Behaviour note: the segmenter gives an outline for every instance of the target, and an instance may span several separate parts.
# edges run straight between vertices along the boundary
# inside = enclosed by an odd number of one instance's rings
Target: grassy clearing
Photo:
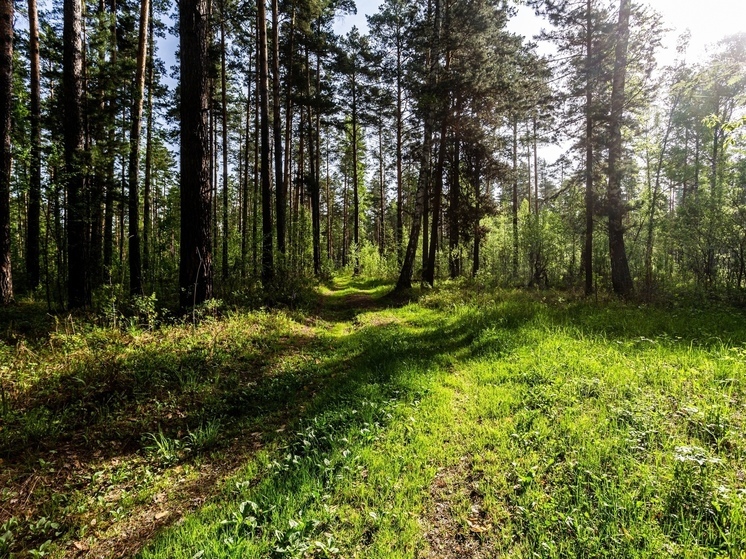
[[[558,294],[480,293],[451,286],[422,295],[415,304],[388,300],[384,283],[339,281],[322,288],[319,306],[306,314],[240,314],[206,322],[196,329],[173,327],[154,333],[95,332],[112,338],[96,346],[93,332],[54,337],[18,367],[0,435],[6,450],[7,488],[0,499],[12,550],[31,549],[49,539],[51,556],[88,551],[123,556],[151,540],[139,555],[144,558],[245,557],[741,557],[746,549],[746,474],[743,467],[746,378],[746,322],[742,313],[728,308],[654,307],[564,301]],[[41,488],[28,491],[29,479],[55,480],[64,469],[66,444],[83,455],[86,437],[98,445],[70,475],[90,475],[92,480],[73,482],[59,504]],[[82,403],[98,402],[104,383],[110,396],[130,388],[101,413],[78,413]],[[37,504],[21,517],[12,514],[14,498]],[[86,383],[70,396],[68,389],[83,374]],[[23,457],[10,457],[10,445],[22,444]],[[51,437],[42,436],[59,416],[63,418]],[[41,517],[58,526],[48,527],[32,528]],[[69,365],[58,365],[62,355],[76,355]],[[46,430],[24,426],[45,420]]]

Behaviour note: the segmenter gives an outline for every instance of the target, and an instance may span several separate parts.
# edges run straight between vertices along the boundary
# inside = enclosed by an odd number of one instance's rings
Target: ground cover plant
[[[78,320],[23,325],[18,317],[8,324],[2,356],[0,556],[269,557],[741,557],[746,547],[746,473],[743,468],[746,325],[742,311],[713,302],[669,302],[665,307],[575,299],[566,293],[497,291],[459,283],[394,299],[385,283],[342,278],[318,289],[318,298],[303,311],[227,311],[199,322],[158,327],[94,328]]]

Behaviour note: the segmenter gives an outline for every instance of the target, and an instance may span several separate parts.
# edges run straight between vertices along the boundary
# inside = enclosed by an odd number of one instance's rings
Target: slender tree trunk
[[[242,202],[241,213],[242,217],[241,242],[241,277],[246,278],[248,266],[248,248],[247,244],[248,234],[248,216],[250,184],[249,159],[250,148],[252,103],[251,98],[251,80],[249,77],[247,91],[246,120],[244,158],[244,178],[242,188]],[[250,53],[248,60],[249,75],[250,75],[252,64],[252,58]]]
[[[460,200],[461,196],[460,173],[460,141],[457,136],[454,140],[454,147],[451,174],[450,201],[449,210],[450,219],[449,228],[449,253],[450,275],[451,279],[455,279],[461,274],[460,247]]]
[[[432,139],[431,127],[427,118],[424,125],[423,143],[420,156],[420,170],[415,202],[415,207],[409,239],[405,256],[395,290],[399,291],[411,288],[411,284],[420,232],[420,227],[423,221],[427,186],[429,178],[429,162]]]
[[[397,29],[397,68],[396,83],[397,91],[396,114],[396,163],[397,185],[396,228],[396,237],[398,261],[399,265],[403,263],[405,252],[404,244],[403,207],[403,89],[402,78],[403,74],[402,55],[403,46],[402,45],[401,30]]]
[[[609,179],[607,192],[609,216],[609,247],[610,251],[612,284],[615,293],[624,297],[629,296],[633,290],[633,283],[628,263],[624,239],[624,227],[623,223],[624,211],[621,189],[623,174],[621,162],[623,153],[622,136],[621,130],[625,99],[625,88],[631,0],[620,0],[620,7],[611,102],[609,160],[608,165]]]
[[[147,120],[145,164],[143,195],[143,245],[142,249],[143,259],[142,263],[143,273],[146,278],[151,275],[151,245],[152,211],[151,205],[152,195],[152,181],[153,151],[152,147],[153,135],[153,102],[154,72],[153,55],[154,37],[153,4],[149,2],[150,15],[149,20],[149,40],[148,75]]]
[[[651,291],[653,283],[653,268],[652,263],[653,257],[654,235],[654,223],[658,200],[660,193],[660,184],[665,157],[667,150],[670,133],[672,129],[672,122],[675,109],[678,104],[678,97],[674,102],[670,112],[663,140],[661,146],[656,165],[656,174],[654,184],[650,193],[650,209],[648,219],[645,258],[645,282],[648,292]]]
[[[9,0],[0,2],[0,304],[9,305],[14,299],[13,289],[11,259],[10,187],[11,171],[11,134],[12,90],[13,74],[12,70],[13,54],[13,21],[14,17],[13,2]]]
[[[441,211],[444,169],[447,146],[448,125],[449,119],[447,112],[442,119],[438,152],[438,157],[433,184],[433,201],[431,230],[429,250],[427,261],[427,265],[423,273],[423,278],[430,286],[434,286],[434,281],[441,215]]]
[[[512,233],[513,237],[512,256],[512,269],[513,281],[517,281],[518,277],[519,259],[519,235],[518,200],[518,180],[519,176],[518,171],[518,126],[517,117],[513,116],[513,139],[512,154],[513,160],[512,193],[512,203],[511,207],[512,213]]]
[[[349,233],[348,235],[349,223],[349,217],[348,213],[349,209],[348,197],[349,183],[349,173],[344,172],[343,208],[343,220],[342,243],[342,266],[346,267],[348,263]]]
[[[360,225],[359,179],[358,174],[358,120],[357,91],[356,76],[353,71],[352,78],[352,124],[352,178],[353,200],[353,240],[355,248],[354,275],[358,275],[360,271],[359,261],[360,243],[359,233]]]
[[[257,21],[259,44],[259,89],[261,124],[261,163],[262,229],[262,281],[266,288],[274,278],[273,247],[273,226],[271,202],[270,161],[269,112],[268,76],[267,27],[265,0],[259,0],[257,4]]]
[[[180,255],[180,299],[182,307],[199,304],[212,297],[213,279],[211,244],[211,185],[208,114],[209,110],[209,86],[208,82],[209,66],[208,48],[209,38],[209,14],[207,0],[180,0],[181,98],[181,232]]]
[[[282,121],[281,112],[280,86],[279,41],[279,11],[278,0],[272,0],[272,71],[273,127],[276,198],[276,219],[278,247],[279,253],[284,256],[286,252],[286,217],[287,193],[284,182]]]
[[[320,184],[318,179],[316,151],[317,147],[315,144],[316,136],[313,130],[313,120],[311,106],[310,103],[307,107],[308,135],[309,165],[308,184],[310,194],[312,225],[312,242],[314,275],[319,278],[321,274],[320,219]],[[308,100],[311,98],[310,87],[310,72],[307,56],[306,60],[307,78],[306,92]]]
[[[378,235],[379,255],[383,256],[385,252],[385,244],[386,230],[385,221],[386,201],[385,180],[385,166],[383,142],[383,129],[384,123],[382,114],[378,114],[378,148],[379,170],[379,199],[380,203],[379,210],[379,221]]]
[[[41,133],[40,114],[41,108],[39,38],[37,5],[36,0],[28,0],[29,37],[30,79],[30,121],[31,129],[29,193],[26,269],[29,290],[33,290],[40,284],[40,229],[41,207]]]
[[[292,68],[294,67],[295,49],[295,1],[291,1],[289,36],[289,43],[287,55],[288,59],[285,86],[288,93],[285,97],[285,126],[284,149],[285,158],[282,187],[285,198],[284,206],[287,207],[289,197],[290,215],[290,227],[287,226],[287,215],[285,219],[286,224],[283,227],[287,233],[290,229],[290,242],[294,243],[293,230],[295,221],[293,211],[292,174],[291,169],[293,158],[291,152],[293,118],[292,97],[289,93],[291,89],[292,73]]]
[[[138,44],[137,64],[130,135],[129,174],[129,242],[130,294],[139,295],[143,293],[140,237],[139,210],[139,175],[140,141],[141,134],[146,63],[147,59],[148,32],[149,28],[148,20],[150,12],[149,7],[149,0],[141,0],[139,37]]]
[[[255,84],[254,107],[254,139],[253,184],[252,230],[252,262],[253,278],[259,277],[259,272],[258,268],[259,262],[258,252],[259,236],[258,232],[259,210],[260,188],[260,127],[259,70],[255,66]],[[258,56],[258,33],[257,35],[257,58]],[[254,64],[258,64],[258,60]]]
[[[476,213],[474,229],[474,245],[473,258],[472,277],[476,277],[481,266],[480,258],[481,236],[481,193],[480,182],[481,170],[480,166],[481,164],[479,154],[475,155],[474,169],[474,173],[473,177],[475,198]]]
[[[83,120],[83,47],[82,36],[82,2],[78,0],[64,0],[63,55],[63,82],[65,157],[67,188],[68,225],[67,229],[68,247],[68,303],[71,308],[80,308],[90,304],[87,249],[87,222],[85,164],[85,144]]]
[[[330,160],[329,137],[328,129],[325,135],[326,143],[325,155],[326,157],[326,195],[327,217],[327,257],[330,262],[332,262],[333,256],[333,232],[332,228],[334,208],[334,201],[332,197],[330,177]]]
[[[228,221],[229,213],[228,156],[228,123],[227,100],[227,83],[225,21],[226,17],[225,10],[225,0],[223,0],[221,6],[221,20],[220,27],[221,49],[221,101],[222,123],[222,171],[223,193],[222,222],[223,227],[222,236],[222,277],[223,281],[227,281],[229,277],[229,225]]]
[[[592,47],[593,31],[592,0],[587,0],[586,7],[586,102],[585,110],[586,114],[586,133],[585,142],[586,146],[585,177],[586,186],[585,195],[585,205],[586,223],[584,256],[585,278],[585,294],[590,296],[593,292],[593,239],[594,217],[593,168],[593,130],[594,126],[592,108],[593,98],[592,85],[593,63],[593,52]]]
[[[115,158],[113,142],[109,141],[107,147],[106,176],[105,183],[104,206],[103,251],[103,269],[102,278],[104,282],[110,282],[113,262],[115,243],[114,229],[115,217],[115,205],[117,197],[115,175]],[[110,50],[110,60],[112,65],[116,65],[118,50],[116,31],[116,25],[117,15],[116,0],[109,0],[109,7],[111,19],[110,33],[111,37]],[[106,101],[106,106],[113,115],[112,119],[116,121],[115,95],[108,95]]]

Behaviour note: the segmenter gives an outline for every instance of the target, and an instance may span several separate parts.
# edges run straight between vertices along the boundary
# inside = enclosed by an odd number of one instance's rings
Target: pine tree
[[[180,300],[182,307],[199,304],[212,297],[213,285],[213,274],[211,244],[211,178],[209,156],[208,101],[208,78],[209,70],[208,47],[208,0],[180,0],[179,9],[181,64],[181,102],[180,106],[181,124],[181,229],[180,254]]]
[[[90,304],[90,275],[88,253],[88,221],[86,169],[86,159],[83,114],[83,81],[82,4],[81,0],[64,0],[63,59],[64,134],[65,144],[65,172],[67,179],[67,201],[68,223],[67,232],[68,254],[67,258],[68,272],[68,303],[71,308],[81,308]]]
[[[12,279],[11,256],[10,193],[11,187],[11,128],[13,65],[13,20],[14,14],[12,1],[5,1],[0,4],[0,302],[6,306],[13,301],[13,284]]]

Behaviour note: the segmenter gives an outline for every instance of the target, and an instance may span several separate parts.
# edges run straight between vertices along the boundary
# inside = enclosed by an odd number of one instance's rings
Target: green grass
[[[218,462],[245,445],[255,445],[203,494],[203,506],[177,511],[140,553],[142,558],[249,557],[714,557],[741,558],[746,550],[746,474],[744,470],[746,391],[746,316],[735,309],[682,304],[668,308],[566,300],[558,293],[479,292],[452,285],[422,295],[410,304],[388,298],[385,283],[341,279],[321,288],[319,304],[304,314],[244,313],[204,323],[200,328],[174,327],[112,344],[119,334],[94,331],[52,340],[52,350],[33,350],[45,376],[24,367],[17,376],[25,391],[14,392],[14,429],[0,431],[5,440],[32,442],[56,424],[58,412],[95,399],[82,389],[56,408],[34,404],[63,386],[73,386],[74,373],[50,366],[61,353],[79,355],[88,365],[85,386],[101,386],[104,372],[130,387],[130,396],[109,402],[83,426],[93,434],[98,426],[119,425],[123,413],[140,410],[133,469],[107,467],[104,477],[131,476],[118,503],[124,516],[160,493],[175,494],[199,478],[199,469]],[[48,508],[42,536],[31,537],[30,519],[19,519],[28,549],[47,538],[60,542],[50,553],[62,555],[65,538],[96,543],[76,522],[102,516],[89,494],[70,499],[89,508],[76,517],[63,507]],[[52,433],[59,445],[83,428],[75,411],[63,413]],[[96,533],[97,540],[120,534],[121,525],[108,519],[107,530]]]

